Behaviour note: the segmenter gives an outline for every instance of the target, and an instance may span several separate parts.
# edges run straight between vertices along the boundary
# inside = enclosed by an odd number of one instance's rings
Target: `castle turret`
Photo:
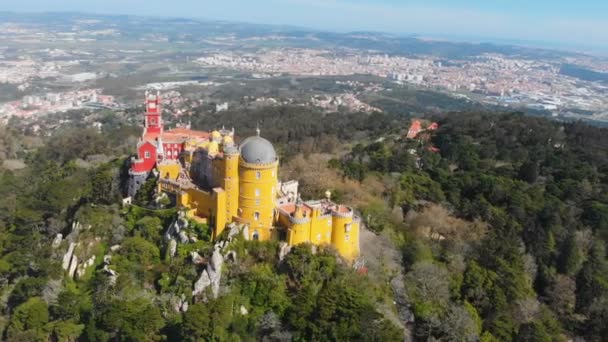
[[[232,144],[225,144],[223,148],[223,152],[225,163],[224,162],[223,181],[223,187],[226,193],[226,215],[228,220],[232,221],[232,219],[238,215],[239,201],[239,150]]]
[[[146,110],[144,124],[144,135],[148,133],[162,133],[163,129],[161,103],[161,99],[159,93],[154,94],[146,91]]]
[[[337,205],[332,211],[332,235],[331,242],[341,255],[347,259],[352,260],[358,257],[359,253],[359,237],[360,219],[354,216],[353,208]]]
[[[249,232],[252,239],[267,240],[271,238],[274,219],[275,202],[277,181],[278,158],[272,144],[267,140],[259,136],[259,130],[258,135],[245,139],[240,146],[240,151],[241,157],[239,163],[239,217],[250,224]]]

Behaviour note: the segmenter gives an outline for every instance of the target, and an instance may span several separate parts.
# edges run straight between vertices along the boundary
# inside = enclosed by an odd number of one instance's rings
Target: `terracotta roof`
[[[190,137],[194,137],[207,139],[210,137],[210,133],[205,131],[198,131],[180,127],[177,128],[171,129],[165,132],[165,134],[179,135],[181,136]]]
[[[203,131],[197,131],[185,128],[176,128],[163,132],[162,135],[158,133],[150,132],[146,133],[142,138],[146,141],[154,141],[160,136],[164,143],[182,143],[191,138],[209,139],[210,133]]]
[[[280,209],[288,213],[289,214],[295,213],[296,206],[295,203],[291,202],[293,203],[287,203],[283,205],[279,206],[279,210]],[[312,211],[312,208],[305,204],[303,204],[302,207],[303,211],[308,213]]]

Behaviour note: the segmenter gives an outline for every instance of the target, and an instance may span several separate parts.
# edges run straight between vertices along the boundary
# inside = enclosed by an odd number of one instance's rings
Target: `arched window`
[[[260,196],[260,189],[255,189],[255,196],[258,197]]]
[[[257,221],[261,220],[260,219],[260,213],[258,212],[254,212],[254,219]]]
[[[257,230],[253,233],[253,240],[258,241],[259,239],[259,234]]]

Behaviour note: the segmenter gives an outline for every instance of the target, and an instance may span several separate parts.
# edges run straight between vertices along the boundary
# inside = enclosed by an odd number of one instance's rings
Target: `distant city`
[[[124,87],[139,93],[148,88],[212,87],[226,82],[281,79],[287,77],[316,78],[336,78],[334,82],[346,89],[337,93],[312,93],[295,96],[253,96],[245,98],[246,102],[269,105],[311,105],[327,111],[347,110],[371,112],[384,110],[366,101],[370,94],[379,94],[402,86],[446,94],[453,98],[493,106],[542,112],[554,117],[608,122],[608,60],[596,56],[517,47],[428,41],[377,34],[338,34],[290,31],[253,25],[184,20],[153,26],[142,18],[81,15],[36,15],[37,20],[28,20],[28,16],[2,14],[0,28],[0,85],[4,85],[5,93],[0,99],[0,119],[6,120],[11,117],[28,117],[74,109],[93,108],[120,109],[130,106],[135,98],[117,90]],[[217,103],[216,111],[228,110],[231,100],[226,98],[206,98],[207,102]],[[360,82],[349,78],[358,76],[375,78]]]

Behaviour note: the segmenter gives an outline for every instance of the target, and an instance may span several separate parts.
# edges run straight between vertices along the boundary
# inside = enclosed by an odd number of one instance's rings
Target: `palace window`
[[[262,172],[258,171],[256,173],[256,179],[261,179],[261,173]]]
[[[257,221],[261,220],[260,219],[260,213],[258,212],[254,212],[254,219]]]
[[[345,232],[347,233],[351,231],[351,224],[346,224],[345,227]]]
[[[258,197],[260,196],[260,190],[259,189],[255,189],[255,196]]]
[[[151,156],[149,151],[145,151],[144,157],[145,159],[149,159]]]
[[[258,239],[259,241],[259,234],[256,230],[253,234],[253,240],[257,241]]]
[[[149,104],[149,108],[151,109],[155,109],[156,107],[156,103],[152,102],[150,103]]]

